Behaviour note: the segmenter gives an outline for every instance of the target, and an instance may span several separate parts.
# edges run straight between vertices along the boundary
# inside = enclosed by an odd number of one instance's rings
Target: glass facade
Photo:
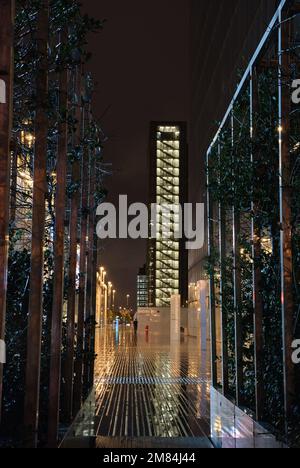
[[[273,427],[293,446],[299,432],[299,419],[293,419],[293,408],[299,407],[299,368],[292,359],[293,341],[300,337],[299,309],[300,299],[299,284],[300,272],[299,263],[300,245],[299,241],[300,197],[299,134],[300,122],[299,103],[294,101],[293,92],[300,76],[299,44],[299,2],[283,0],[253,57],[234,96],[207,154],[207,179],[209,264],[207,269],[210,277],[210,313],[213,386],[242,408],[247,408],[255,417]]]
[[[137,277],[137,307],[139,308],[148,307],[148,277],[146,271],[146,267],[142,268],[142,270],[141,268]]]
[[[184,124],[157,124],[152,129],[152,162],[154,166],[152,176],[155,181],[151,180],[152,192],[152,202],[157,205],[156,213],[151,222],[151,231],[152,239],[149,249],[149,304],[156,307],[169,307],[171,295],[182,294],[181,287],[181,272],[185,270],[185,264],[182,258],[182,244],[179,234],[181,227],[181,207],[185,201],[183,197],[186,180],[186,172],[182,163],[186,156],[184,141],[187,135]]]
[[[161,307],[168,305],[171,296],[179,293],[179,253],[180,247],[179,240],[175,238],[175,234],[179,229],[179,222],[178,215],[173,212],[168,217],[164,212],[158,211],[156,221],[157,230],[156,249],[156,306]],[[177,126],[159,126],[157,134],[157,191],[156,202],[158,206],[169,205],[179,205],[179,190],[180,146],[180,128]],[[164,240],[164,233],[169,233],[169,239]]]

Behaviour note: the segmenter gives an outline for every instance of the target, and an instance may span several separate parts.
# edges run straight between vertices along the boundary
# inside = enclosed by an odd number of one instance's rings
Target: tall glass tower
[[[148,307],[148,278],[147,274],[146,265],[144,265],[139,271],[137,278],[137,307],[140,308]]]
[[[180,211],[175,208],[181,206],[182,208],[187,201],[187,180],[188,168],[187,159],[188,155],[187,148],[187,137],[186,124],[181,122],[152,122],[150,133],[150,203],[161,207],[168,206],[174,208],[167,214],[162,210],[157,210],[155,217],[151,219],[149,231],[148,260],[149,295],[149,306],[154,307],[170,307],[170,297],[175,294],[181,294],[183,305],[187,301],[188,278],[188,257],[185,248],[185,239],[179,238],[178,233],[180,229]]]

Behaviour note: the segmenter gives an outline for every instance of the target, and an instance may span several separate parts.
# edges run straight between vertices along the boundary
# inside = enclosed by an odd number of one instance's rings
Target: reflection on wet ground
[[[210,421],[209,398],[210,391],[209,364],[196,339],[186,337],[182,337],[181,342],[170,343],[169,337],[161,334],[134,334],[133,329],[125,327],[97,330],[96,349],[97,357],[95,369],[96,421],[95,434],[98,438],[98,446],[108,445],[108,437],[116,441],[123,438],[130,440],[148,441],[159,439],[185,440],[185,445],[189,446],[188,439],[194,438],[194,445],[198,442],[199,446],[210,445],[207,438],[210,434]]]

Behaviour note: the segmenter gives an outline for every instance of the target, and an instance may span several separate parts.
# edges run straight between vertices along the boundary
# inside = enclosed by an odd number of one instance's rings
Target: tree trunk
[[[40,374],[41,344],[43,305],[44,253],[45,219],[45,202],[47,190],[46,172],[47,164],[47,152],[48,118],[47,112],[48,102],[48,39],[49,17],[49,0],[44,0],[38,13],[37,24],[37,47],[39,59],[36,79],[37,93],[35,124],[35,149],[34,160],[32,234],[30,283],[29,306],[29,316],[27,350],[24,423],[25,429],[25,446],[32,447],[37,447],[39,400]]]
[[[76,160],[73,164],[72,171],[72,181],[77,187],[72,196],[71,205],[70,223],[69,227],[70,237],[69,268],[68,295],[67,326],[67,339],[66,360],[64,373],[66,384],[65,383],[64,406],[64,417],[67,423],[71,421],[73,414],[74,368],[75,323],[76,307],[76,284],[77,262],[78,223],[80,199],[79,185],[80,179],[80,161]],[[75,147],[79,147],[81,143],[82,126],[81,85],[81,68],[78,68],[76,74],[76,94],[78,99],[76,112],[77,128],[76,130]]]
[[[88,224],[88,201],[89,179],[90,172],[89,169],[89,150],[88,148],[84,150],[82,169],[82,184],[81,207],[81,222],[80,245],[80,267],[79,290],[78,312],[77,331],[77,354],[75,364],[74,402],[74,410],[75,414],[79,411],[81,406],[83,393],[83,363],[84,341],[85,306],[86,296],[87,266],[87,246]],[[87,108],[85,110],[85,122],[87,123],[86,128],[88,125],[89,112]]]
[[[10,146],[12,122],[13,104],[13,46],[14,24],[14,0],[2,0],[1,5],[1,16],[2,18],[0,32],[0,79],[1,83],[0,114],[0,341],[0,346],[4,348],[6,305],[7,283],[8,263],[9,227],[9,207],[10,185],[10,169],[11,165]],[[3,385],[3,361],[5,361],[5,356],[0,356],[0,421],[1,419],[1,408]],[[3,353],[6,350],[2,349]]]
[[[53,448],[57,447],[59,420],[60,398],[61,366],[62,326],[64,295],[64,262],[65,258],[64,253],[65,231],[66,193],[67,156],[68,146],[68,128],[67,119],[68,97],[68,70],[66,69],[60,72],[59,90],[60,102],[60,116],[61,122],[59,128],[58,155],[57,162],[57,178],[56,199],[55,216],[56,220],[54,252],[54,286],[52,316],[51,345],[50,380],[49,397],[48,441],[48,446]],[[65,29],[62,35],[61,42],[66,45],[68,38],[67,29]]]
[[[95,288],[96,274],[96,254],[95,231],[95,199],[96,177],[96,156],[94,153],[91,157],[90,172],[89,203],[89,236],[88,255],[87,278],[86,310],[86,329],[85,352],[85,362],[84,381],[87,392],[89,392],[92,386],[93,363],[94,347],[94,340],[93,340],[95,325],[95,296],[96,292]]]

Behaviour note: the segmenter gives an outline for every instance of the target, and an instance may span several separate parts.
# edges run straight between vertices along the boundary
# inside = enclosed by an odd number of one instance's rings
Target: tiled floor
[[[139,334],[136,336],[130,328],[120,327],[119,329],[97,330],[96,349],[97,354],[95,383],[96,403],[96,433],[99,438],[126,439],[145,439],[169,438],[183,440],[187,443],[189,438],[198,438],[207,442],[210,429],[209,398],[210,391],[209,376],[209,364],[201,353],[200,346],[194,338],[183,338],[181,343],[170,343],[168,336]],[[103,444],[103,440],[99,439],[99,445]]]

